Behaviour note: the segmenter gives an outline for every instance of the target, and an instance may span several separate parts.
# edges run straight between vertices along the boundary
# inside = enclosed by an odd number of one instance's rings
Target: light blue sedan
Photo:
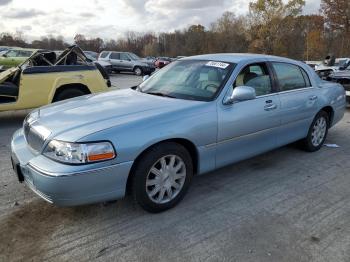
[[[142,207],[151,212],[159,212],[173,207],[184,197],[193,177],[299,140],[304,148],[309,151],[319,150],[325,141],[328,129],[335,125],[343,117],[346,105],[345,91],[340,84],[322,81],[306,64],[285,58],[248,54],[216,54],[189,57],[174,62],[152,76],[137,87],[95,95],[90,95],[53,104],[34,111],[25,118],[23,127],[14,134],[11,145],[13,166],[20,181],[24,181],[33,191],[46,200],[60,206],[71,206],[120,199],[129,191]]]

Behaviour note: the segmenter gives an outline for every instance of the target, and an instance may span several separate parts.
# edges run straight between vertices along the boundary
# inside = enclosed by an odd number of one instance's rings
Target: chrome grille
[[[24,133],[26,140],[28,144],[33,150],[37,151],[41,151],[42,148],[44,144],[45,140],[42,135],[41,135],[32,127],[27,123],[25,123],[24,128]]]

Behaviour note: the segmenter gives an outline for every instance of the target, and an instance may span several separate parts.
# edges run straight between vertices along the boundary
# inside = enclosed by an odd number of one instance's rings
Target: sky
[[[55,0],[0,0],[0,32],[20,33],[28,40],[38,39],[42,36],[52,35],[56,36],[60,35],[70,42],[78,32],[88,37],[100,37],[104,39],[115,39],[124,35],[127,31],[146,32],[167,32],[183,28],[192,24],[201,24],[207,27],[226,11],[231,11],[238,15],[247,13],[249,0]],[[318,13],[320,6],[320,0],[306,0],[305,14]]]

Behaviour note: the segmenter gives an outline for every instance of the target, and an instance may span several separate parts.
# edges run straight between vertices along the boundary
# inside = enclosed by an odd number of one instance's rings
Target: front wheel
[[[155,146],[148,151],[138,162],[134,171],[132,189],[135,200],[147,211],[155,213],[164,211],[173,207],[184,197],[189,186],[193,175],[193,166],[191,157],[187,150],[181,145],[174,143],[164,143]]]
[[[143,72],[141,68],[139,67],[135,67],[134,70],[133,69],[135,75],[140,76],[144,73]]]
[[[312,152],[316,151],[320,149],[324,143],[325,140],[328,133],[329,123],[329,115],[324,111],[320,111],[316,116],[313,121],[309,129],[308,136],[304,139],[302,141],[303,148],[307,151]]]

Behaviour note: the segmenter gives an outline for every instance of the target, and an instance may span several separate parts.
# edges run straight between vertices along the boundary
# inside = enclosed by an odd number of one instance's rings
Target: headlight
[[[108,160],[115,158],[116,154],[112,145],[110,142],[101,142],[81,144],[82,143],[72,143],[55,140],[51,140],[46,147],[43,153],[46,157],[50,158],[57,161],[72,164],[78,164],[89,163]]]

